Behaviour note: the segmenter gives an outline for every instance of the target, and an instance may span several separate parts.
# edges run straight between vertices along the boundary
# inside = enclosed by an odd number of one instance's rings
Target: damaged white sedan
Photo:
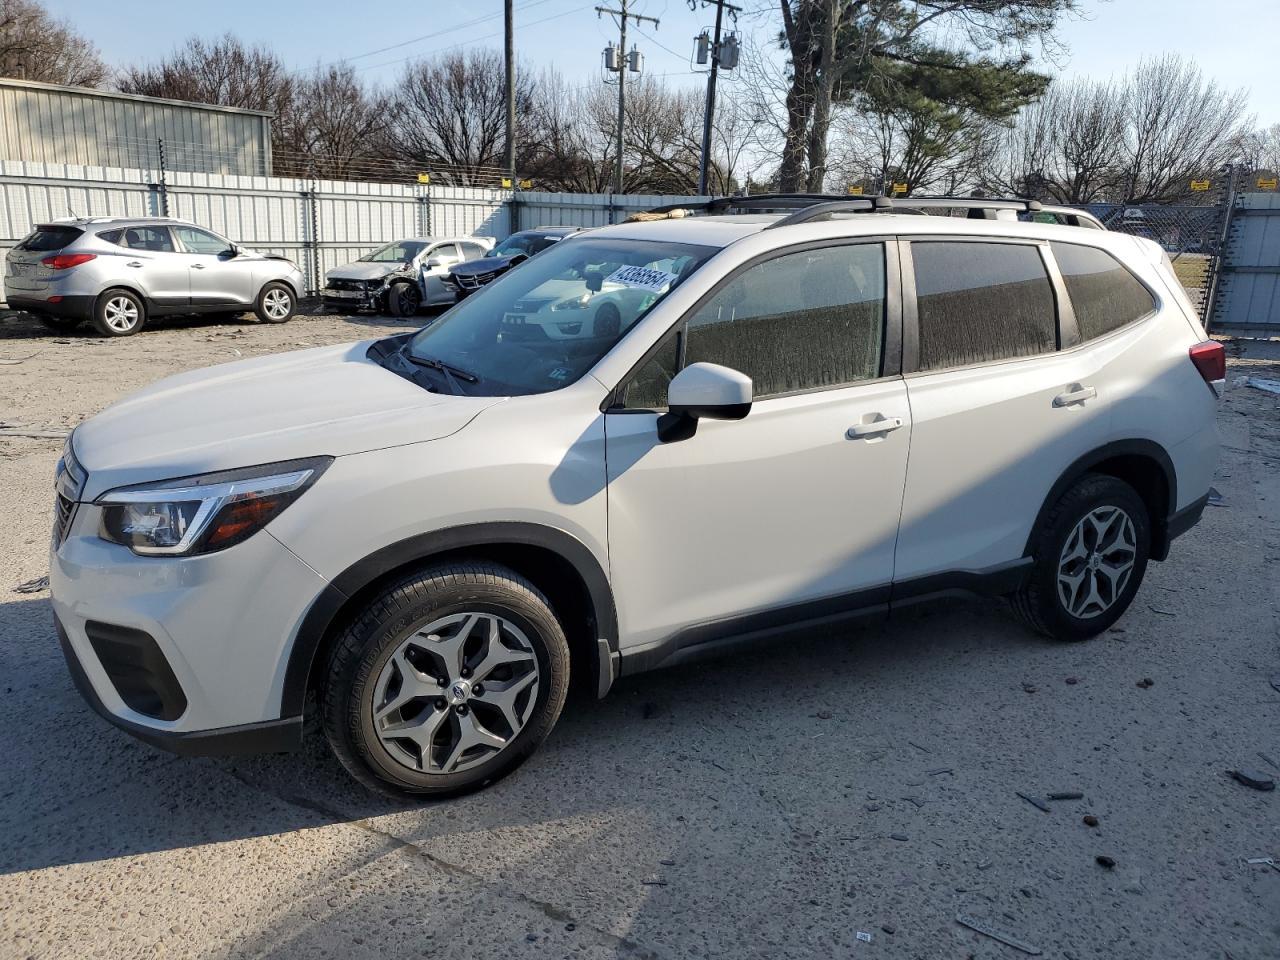
[[[327,272],[321,295],[325,307],[350,312],[364,310],[410,317],[423,306],[453,303],[456,298],[456,287],[443,281],[450,269],[460,263],[481,257],[493,246],[494,239],[485,237],[417,237],[396,241],[377,249],[354,262],[337,267]]]

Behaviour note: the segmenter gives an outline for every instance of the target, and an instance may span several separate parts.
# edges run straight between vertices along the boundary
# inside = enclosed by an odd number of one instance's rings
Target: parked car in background
[[[447,275],[447,281],[454,286],[460,299],[518,265],[563,239],[588,229],[580,227],[540,227],[514,233],[491,249],[480,259],[468,261],[452,268]]]
[[[603,697],[616,679],[777,634],[822,630],[841,656],[843,624],[963,590],[1007,598],[1033,631],[1067,642],[1104,634],[1132,603],[1147,570],[1204,512],[1217,459],[1216,405],[1226,375],[1224,346],[1209,339],[1161,249],[1149,241],[1093,228],[947,216],[896,215],[878,199],[813,204],[787,215],[709,216],[614,225],[554,246],[418,331],[189,372],[156,384],[77,426],[58,466],[49,581],[57,633],[76,685],[100,715],[146,741],[186,753],[274,752],[301,745],[306,711],[316,710],[335,755],[361,783],[396,794],[443,795],[485,786],[519,765],[553,729],[573,680]],[[513,337],[514,317],[540,316],[540,333]],[[553,329],[555,316],[588,318],[575,334]],[[603,304],[616,307],[623,322],[600,324]]]
[[[138,332],[149,318],[177,314],[234,314],[252,310],[262,322],[283,323],[292,317],[305,284],[301,269],[288,258],[251,251],[193,223],[167,218],[93,218],[57,220],[38,226],[6,255],[4,290],[10,308],[31,313],[53,329],[68,330],[87,320],[105,336],[127,336]]]
[[[323,306],[344,311],[364,310],[410,316],[423,306],[452,303],[456,298],[456,288],[444,280],[450,269],[461,263],[481,257],[493,246],[494,240],[482,237],[418,237],[399,240],[379,248],[355,261],[328,271],[322,293]]]

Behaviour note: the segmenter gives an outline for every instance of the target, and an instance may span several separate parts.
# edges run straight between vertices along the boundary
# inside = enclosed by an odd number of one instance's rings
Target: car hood
[[[79,426],[74,435],[74,452],[90,477],[83,498],[89,500],[114,487],[313,456],[338,456],[432,440],[457,432],[487,407],[502,402],[502,398],[454,396],[432,393],[370,361],[365,354],[373,340],[233,362],[169,377],[122,400]]]
[[[333,279],[360,280],[369,280],[382,278],[405,269],[406,264],[394,263],[354,262],[332,269],[326,273],[326,278]]]
[[[451,268],[450,273],[465,275],[481,275],[509,268],[512,264],[514,256],[493,256],[478,258],[460,263]]]

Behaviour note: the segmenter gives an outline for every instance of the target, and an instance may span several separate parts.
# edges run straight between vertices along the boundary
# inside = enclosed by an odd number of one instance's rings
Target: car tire
[[[387,295],[387,302],[390,315],[397,317],[411,317],[416,315],[423,305],[423,298],[417,286],[409,282],[397,282],[392,285]]]
[[[276,281],[266,283],[260,291],[255,303],[254,312],[260,321],[266,323],[284,323],[291,319],[297,308],[297,299],[292,289],[286,284]]]
[[[1074,483],[1042,517],[1032,537],[1033,569],[1026,583],[1009,598],[1017,615],[1036,631],[1062,641],[1079,641],[1095,636],[1112,626],[1129,607],[1144,577],[1150,553],[1150,516],[1145,502],[1130,485],[1114,477],[1090,473]]]
[[[140,297],[131,291],[117,288],[105,291],[96,302],[92,318],[92,325],[98,333],[110,337],[130,336],[138,332],[146,322],[146,308]]]
[[[615,304],[607,303],[598,308],[594,316],[592,332],[593,337],[603,337],[614,338],[619,334],[621,326],[621,313]]]
[[[46,315],[36,315],[36,319],[47,328],[54,331],[66,333],[73,330],[81,324],[82,319],[74,317],[66,317]]]
[[[450,562],[421,569],[386,587],[362,608],[338,638],[329,657],[320,700],[325,735],[341,764],[367,788],[392,796],[448,796],[479,789],[510,773],[531,755],[552,729],[564,705],[570,678],[568,641],[546,598],[532,583],[510,569],[490,562]]]

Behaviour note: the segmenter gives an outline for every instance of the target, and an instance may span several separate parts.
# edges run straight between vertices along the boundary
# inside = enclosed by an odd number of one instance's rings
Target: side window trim
[[[600,411],[610,413],[655,413],[655,408],[627,408],[620,405],[626,388],[637,373],[661,348],[673,331],[677,337],[677,373],[685,367],[685,346],[687,323],[700,309],[743,273],[765,262],[809,250],[878,243],[884,249],[885,272],[885,305],[882,334],[881,368],[879,377],[775,394],[763,401],[870,384],[901,376],[904,369],[903,340],[904,299],[903,286],[905,279],[896,238],[887,234],[810,241],[773,249],[743,262],[722,277],[657,338],[654,343],[617,383],[601,403]]]
[[[1066,333],[1063,326],[1065,313],[1070,312],[1070,326],[1078,340],[1079,335],[1075,328],[1075,318],[1065,293],[1065,286],[1049,248],[1049,242],[1035,238],[1007,237],[991,235],[913,234],[899,238],[903,296],[903,357],[902,374],[907,377],[924,376],[984,366],[1037,359],[1053,355],[1065,349],[1064,340]],[[1055,305],[1055,328],[1059,346],[1052,352],[988,361],[943,368],[921,370],[919,364],[919,320],[915,281],[914,261],[911,246],[915,242],[978,243],[1031,246],[1037,247],[1054,295]]]
[[[1066,289],[1065,281],[1049,242],[1045,241],[1041,248],[1041,254],[1047,268],[1052,285],[1057,308],[1058,338],[1058,348],[1059,352],[1071,349],[1080,345],[1083,341],[1075,314],[1074,307]]]

